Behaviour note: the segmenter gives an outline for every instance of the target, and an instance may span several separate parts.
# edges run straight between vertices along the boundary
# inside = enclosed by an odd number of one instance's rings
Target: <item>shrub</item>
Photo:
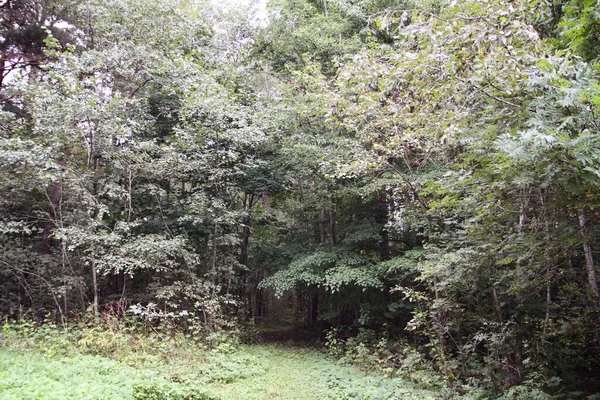
[[[190,387],[183,385],[179,385],[168,382],[162,382],[158,383],[154,382],[134,385],[133,399],[136,400],[217,400],[217,398],[202,392],[196,387]]]
[[[370,329],[360,328],[356,336],[343,339],[345,332],[339,328],[334,328],[326,332],[326,347],[329,354],[349,364],[356,366],[365,371],[371,371],[376,370],[388,377],[397,376],[414,382],[423,387],[439,389],[444,386],[443,380],[421,353],[406,342],[400,340],[392,341]]]

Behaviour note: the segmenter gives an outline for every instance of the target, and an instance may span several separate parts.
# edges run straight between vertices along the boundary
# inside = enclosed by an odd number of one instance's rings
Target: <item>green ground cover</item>
[[[117,359],[77,351],[67,352],[49,352],[47,348],[5,345],[0,348],[0,399],[12,400],[23,399],[153,399],[169,400],[190,399],[293,399],[434,399],[442,397],[440,393],[419,389],[414,384],[398,379],[387,379],[379,375],[365,373],[353,367],[344,365],[314,349],[303,349],[278,345],[265,345],[243,346],[224,352],[206,351],[203,357],[191,356],[183,351],[167,360],[156,354],[143,354]]]

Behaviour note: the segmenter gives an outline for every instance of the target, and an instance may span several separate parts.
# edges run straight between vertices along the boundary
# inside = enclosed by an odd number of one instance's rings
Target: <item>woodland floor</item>
[[[290,334],[273,332],[262,336],[264,343],[219,351],[206,351],[202,357],[191,356],[184,350],[166,360],[155,354],[139,352],[107,357],[83,352],[54,354],[52,347],[38,347],[6,345],[0,346],[0,399],[99,399],[159,399],[163,400],[188,399],[218,399],[227,400],[276,399],[305,400],[322,399],[436,399],[441,397],[440,393],[421,389],[409,382],[397,378],[389,379],[377,374],[366,373],[354,367],[343,364],[305,343],[275,343]]]

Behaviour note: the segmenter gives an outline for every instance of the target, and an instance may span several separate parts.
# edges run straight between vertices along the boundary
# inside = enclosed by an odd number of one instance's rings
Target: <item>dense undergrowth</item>
[[[261,344],[256,325],[203,338],[159,323],[153,325],[136,318],[120,321],[105,319],[99,322],[92,319],[66,324],[4,321],[0,338],[0,399],[151,399],[164,400],[243,399],[447,399],[467,398],[480,399],[578,399],[578,393],[561,393],[551,396],[544,391],[552,382],[532,379],[507,391],[502,397],[495,396],[473,382],[463,382],[446,378],[449,372],[436,369],[436,362],[424,356],[422,351],[405,341],[393,340],[377,332],[364,328],[352,335],[338,328],[327,331],[325,342]]]
[[[213,341],[209,344],[185,334],[163,331],[157,327],[150,329],[141,324],[120,327],[95,325],[91,321],[62,326],[51,323],[40,325],[30,322],[4,323],[0,340],[0,399],[141,399],[180,400],[219,399],[384,399],[406,398],[419,399],[455,398],[459,396],[440,385],[418,385],[397,376],[393,377],[345,365],[314,348],[279,345],[245,345],[233,334],[223,334],[219,343]]]
[[[584,399],[595,400],[600,398],[599,394],[586,395],[580,391],[568,391],[561,387],[560,378],[546,378],[542,373],[531,374],[519,385],[514,385],[500,395],[489,388],[490,375],[494,372],[481,364],[469,363],[465,375],[471,375],[472,379],[460,379],[454,371],[462,366],[454,360],[443,360],[427,357],[427,349],[411,344],[405,339],[396,338],[383,332],[377,332],[371,329],[361,328],[352,333],[347,329],[339,327],[327,330],[325,344],[328,353],[346,364],[355,366],[363,371],[376,372],[385,376],[408,380],[420,386],[441,392],[445,392],[447,397],[462,395],[469,398],[490,399],[546,400],[555,399]]]

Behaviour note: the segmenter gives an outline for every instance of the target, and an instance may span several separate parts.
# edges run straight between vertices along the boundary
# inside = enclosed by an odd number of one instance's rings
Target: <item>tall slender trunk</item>
[[[588,283],[592,297],[594,309],[598,320],[600,323],[600,295],[598,287],[596,272],[593,257],[591,242],[589,221],[584,209],[578,209],[579,217],[580,233],[583,239],[583,246],[586,263],[586,267],[588,278]],[[595,340],[600,347],[600,335],[596,330],[595,335]]]
[[[50,194],[49,199],[49,218],[45,224],[44,229],[42,243],[42,251],[45,253],[49,253],[51,248],[52,242],[51,236],[56,226],[56,221],[58,217],[58,213],[62,196],[62,191],[63,187],[62,180],[59,180],[51,184]]]
[[[503,321],[501,305],[499,299],[499,298],[496,287],[492,287],[492,297],[494,309],[496,313],[496,316],[498,320],[498,322],[502,323]]]
[[[309,288],[309,302],[307,320],[309,328],[311,328],[315,326],[318,319],[319,292],[317,287],[312,290],[312,292]]]
[[[93,295],[94,295],[93,302],[93,314],[97,317],[99,313],[99,301],[98,286],[96,264],[96,254],[95,243],[92,243],[91,250],[91,263],[92,275]],[[94,209],[92,217],[92,230],[94,230],[95,221],[98,217],[100,208],[99,207],[98,199],[97,198],[99,191],[98,173],[100,165],[99,163],[100,159],[99,157],[95,157],[94,162],[94,177],[92,189],[92,193],[95,203]]]
[[[249,196],[245,193],[243,203],[246,214],[243,223],[242,239],[241,243],[240,254],[240,263],[244,265],[248,265],[248,252],[249,238],[251,233],[251,229],[250,227],[252,219],[251,213],[254,202],[254,193]]]
[[[554,269],[554,261],[552,257],[551,245],[550,228],[549,217],[547,217],[545,223],[546,238],[545,241],[547,242],[546,247],[545,255],[546,273],[546,305],[544,327],[543,332],[543,336],[545,339],[547,334],[550,327],[551,312],[552,300],[552,281]]]
[[[95,255],[93,254],[92,253],[91,264],[92,275],[93,297],[93,313],[97,318],[99,311],[99,299],[98,292],[97,275]]]
[[[61,241],[61,255],[62,271],[63,275],[67,275],[66,260],[67,260],[66,255],[67,249],[66,242],[63,238]],[[64,314],[65,318],[63,322],[64,323],[68,322],[68,300],[67,291],[65,290],[63,294],[63,302]]]
[[[388,206],[388,200],[387,193],[383,191],[379,193],[377,199],[377,203],[375,219],[377,223],[382,225],[380,233],[380,240],[379,244],[380,252],[380,256],[381,260],[388,260],[390,257],[390,240],[389,233],[386,228],[389,219]]]
[[[543,335],[545,337],[548,331],[550,326],[551,312],[552,297],[551,290],[551,283],[552,275],[550,266],[548,263],[546,274],[546,304],[545,317]]]
[[[170,179],[167,179],[165,182],[165,195],[166,193],[165,200],[165,204],[166,208],[169,208],[170,206],[170,201],[171,187],[171,183]]]
[[[524,206],[522,203],[520,207],[520,212],[518,229],[518,233],[522,233],[526,222],[526,218]]]
[[[325,223],[326,219],[325,214],[325,208],[321,207],[319,223],[320,243],[321,244],[322,244],[326,243],[326,230]]]
[[[7,76],[7,73],[5,72],[6,62],[4,59],[5,58],[0,58],[0,90],[2,90],[5,77]]]
[[[122,274],[122,286],[121,295],[120,297],[121,301],[124,299],[126,290],[126,285],[127,275],[124,270]]]
[[[257,286],[260,281],[259,270],[255,276],[255,281],[252,281],[252,275],[247,269],[241,271],[240,274],[241,281],[245,283],[240,287],[239,292],[241,295],[249,300],[247,311],[250,315],[260,316],[260,304],[261,302],[259,290]],[[239,260],[240,264],[247,266],[249,261],[249,255],[248,250],[249,244],[249,240],[251,233],[251,221],[252,223],[251,211],[254,204],[254,194],[250,194],[244,193],[243,203],[243,207],[246,214],[243,220],[242,235],[240,247],[240,255]],[[251,280],[253,284],[250,284]]]
[[[127,222],[130,222],[131,218],[132,210],[132,190],[133,176],[130,165],[129,167],[128,165],[126,173],[127,185],[126,203],[127,213]]]
[[[583,209],[579,209],[579,217],[580,233],[583,239],[583,246],[586,263],[586,267],[588,278],[588,283],[592,297],[593,302],[597,311],[600,307],[600,295],[597,282],[597,278],[594,263],[591,244],[589,221],[586,214]]]
[[[447,349],[446,331],[447,311],[438,311],[436,317],[437,332],[440,348],[440,360],[443,370],[447,369],[446,368],[446,356],[448,352]],[[434,293],[436,301],[440,301],[437,278],[434,277],[433,286]]]
[[[265,316],[265,308],[263,294],[262,290],[255,287],[255,316],[260,317]],[[264,278],[264,271],[261,266],[257,271],[256,278],[257,276],[256,283],[256,287],[260,281]]]
[[[242,247],[240,257],[240,263],[244,265],[248,265],[248,244],[250,241],[250,227],[246,224],[242,233]]]
[[[219,280],[217,269],[217,241],[218,225],[219,224],[215,223],[213,232],[211,252],[211,272],[213,275],[213,283],[218,286],[218,278]]]
[[[240,262],[241,264],[246,265],[248,264],[248,249],[250,233],[250,228],[249,226],[245,224],[243,228],[242,239],[241,247]]]
[[[332,246],[336,244],[336,215],[335,206],[333,203],[329,212],[329,242]]]

